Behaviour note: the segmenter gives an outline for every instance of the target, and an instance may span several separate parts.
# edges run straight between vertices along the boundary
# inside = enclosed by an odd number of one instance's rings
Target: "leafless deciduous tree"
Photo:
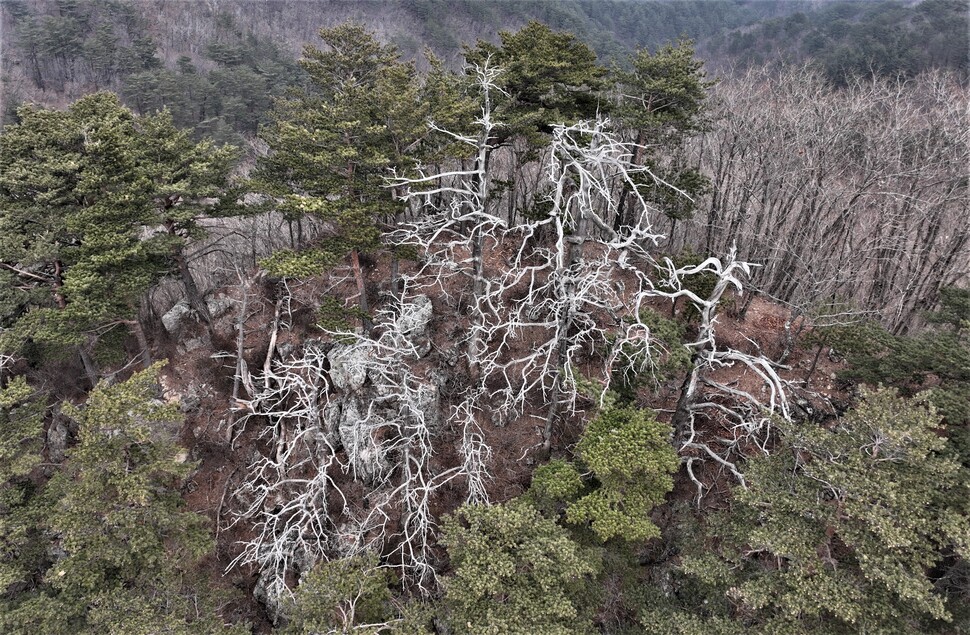
[[[967,89],[945,74],[929,73],[907,81],[861,79],[842,90],[830,89],[819,75],[803,68],[779,74],[753,71],[740,78],[723,81],[715,90],[715,123],[709,133],[695,140],[694,157],[713,182],[712,194],[694,221],[693,246],[703,253],[722,253],[736,243],[739,258],[763,264],[754,274],[752,284],[767,295],[812,312],[849,304],[860,310],[875,309],[885,325],[897,333],[905,330],[937,301],[939,289],[965,278],[970,270],[970,207],[966,167],[970,162],[970,129],[966,124]]]

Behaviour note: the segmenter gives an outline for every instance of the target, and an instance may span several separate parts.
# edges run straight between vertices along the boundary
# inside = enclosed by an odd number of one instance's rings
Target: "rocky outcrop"
[[[388,423],[381,410],[366,400],[367,396],[347,395],[340,400],[340,416],[337,428],[340,443],[347,455],[355,479],[369,485],[376,485],[391,468],[387,456],[388,448],[377,438],[381,431]]]
[[[434,431],[440,424],[439,387],[435,381],[411,386],[406,390],[388,381],[389,362],[375,358],[375,349],[359,344],[335,344],[327,353],[331,391],[321,411],[321,426],[318,437],[321,451],[329,451],[330,447],[343,449],[347,456],[355,479],[369,485],[375,485],[390,472],[392,466],[388,454],[398,438],[420,424]],[[430,327],[433,315],[431,299],[420,294],[403,307],[395,327],[396,332],[404,336],[421,358],[431,351]]]
[[[329,490],[345,487],[348,477],[357,481],[352,490],[343,490],[339,498],[358,512],[371,508],[396,490],[399,481],[395,468],[409,451],[425,457],[430,455],[430,439],[441,426],[441,374],[435,361],[420,359],[430,354],[433,316],[432,301],[426,296],[417,296],[376,326],[377,339],[361,338],[333,341],[309,338],[277,347],[277,368],[265,388],[270,398],[261,403],[278,410],[272,415],[278,439],[310,441],[269,458],[287,463],[276,466],[266,476],[284,475],[279,483],[268,485],[272,491],[261,505],[268,515],[279,513],[266,540],[248,560],[260,564],[260,578],[253,592],[275,623],[284,615],[287,572],[301,573],[313,564],[309,555],[302,561],[304,551],[319,559],[341,551],[339,540],[360,540],[360,528],[352,525],[360,520],[334,514],[322,503]],[[279,496],[307,496],[306,501],[322,501],[310,528],[301,513],[279,512]],[[362,484],[366,503],[343,495],[360,492]],[[328,534],[325,544],[318,542],[317,530]],[[393,506],[396,502],[386,498],[384,503]],[[244,508],[252,502],[239,499]],[[339,528],[338,520],[351,524]],[[265,457],[253,457],[251,464]]]
[[[328,354],[330,365],[330,378],[333,386],[341,392],[352,393],[359,391],[367,379],[367,368],[371,350],[365,348],[338,344],[334,346]]]
[[[267,615],[274,626],[279,625],[284,618],[288,602],[291,598],[290,591],[280,584],[280,579],[274,570],[264,570],[259,576],[253,590],[253,596],[266,607]],[[290,563],[299,575],[305,574],[319,561],[304,550],[290,543]]]
[[[186,300],[180,300],[165,313],[161,318],[162,323],[166,331],[175,338],[177,339],[183,327],[183,323],[186,318],[191,312],[191,308]]]
[[[398,324],[401,331],[415,348],[419,358],[425,357],[430,351],[432,347],[430,327],[433,315],[433,308],[431,300],[427,295],[420,294],[412,298],[402,309]]]
[[[168,310],[160,319],[165,330],[179,343],[180,348],[179,353],[183,354],[208,343],[207,338],[200,338],[188,339],[186,336],[190,329],[189,324],[195,322],[195,314],[188,301],[183,299],[179,301]],[[226,315],[232,307],[232,301],[224,295],[206,299],[206,306],[211,319],[219,319]]]
[[[53,418],[47,430],[46,437],[46,443],[48,452],[49,460],[54,463],[58,463],[64,460],[68,441],[69,433],[68,420],[58,412]]]

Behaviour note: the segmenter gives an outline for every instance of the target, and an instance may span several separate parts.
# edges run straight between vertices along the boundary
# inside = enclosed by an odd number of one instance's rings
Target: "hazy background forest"
[[[1,0],[0,13],[0,633],[523,633],[901,633],[970,633],[970,101],[970,5],[964,0],[851,2],[807,0],[595,1]]]
[[[682,37],[692,38],[711,72],[764,65],[810,61],[833,83],[842,84],[852,75],[912,76],[928,68],[946,68],[966,79],[968,69],[964,3],[953,0],[914,2],[723,1],[697,2],[532,1],[452,2],[445,0],[407,0],[399,2],[305,2],[225,0],[183,2],[147,0],[136,3],[117,1],[4,0],[1,13],[4,38],[2,102],[4,116],[8,120],[17,104],[27,101],[62,106],[91,91],[106,88],[119,92],[132,107],[144,113],[164,106],[173,111],[176,123],[210,134],[254,133],[276,95],[286,88],[306,81],[295,62],[304,44],[315,42],[317,29],[352,19],[361,20],[406,57],[424,64],[422,53],[427,46],[451,68],[462,66],[461,46],[482,37],[494,40],[499,30],[521,28],[530,18],[575,34],[595,50],[602,63],[620,62],[634,48],[653,49]]]

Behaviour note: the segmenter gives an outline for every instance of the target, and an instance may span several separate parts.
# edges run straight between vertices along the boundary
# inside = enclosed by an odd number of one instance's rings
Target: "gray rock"
[[[365,422],[366,403],[356,398],[350,398],[344,401],[338,430],[341,443],[353,466],[355,479],[364,483],[372,484],[385,474],[390,467],[386,458],[384,449],[374,440],[373,432],[385,422],[380,416],[372,412]]]
[[[280,359],[286,360],[291,358],[296,349],[295,345],[289,342],[285,343],[278,344],[277,349]]]
[[[253,591],[253,596],[266,607],[267,613],[274,625],[278,625],[284,616],[289,593],[283,581],[278,578],[278,574],[272,567],[261,572]],[[312,569],[315,564],[320,560],[320,552],[311,553],[304,544],[288,536],[282,548],[288,553],[290,561],[293,565],[297,575],[301,576]]]
[[[203,347],[209,344],[209,338],[205,335],[204,337],[194,338],[180,342],[176,348],[176,352],[180,355],[183,355],[187,353]]]
[[[191,311],[189,304],[186,300],[180,300],[162,316],[161,320],[166,331],[173,336],[177,336],[182,327],[182,323],[185,318]]]
[[[265,606],[268,617],[274,626],[279,624],[284,612],[284,599],[280,589],[275,585],[270,584],[270,576],[274,574],[271,572],[264,572],[259,577],[253,590],[253,594],[254,598]]]
[[[51,462],[60,462],[64,460],[68,434],[69,432],[66,421],[63,416],[57,414],[53,419],[47,431],[47,445],[49,458]]]
[[[430,334],[430,324],[433,317],[433,308],[431,300],[428,296],[422,294],[416,296],[405,305],[398,323],[401,331],[416,348],[419,357],[425,357],[430,351],[432,346]]]
[[[334,398],[330,400],[323,406],[321,414],[321,420],[322,426],[321,433],[326,441],[336,449],[339,445],[341,441],[339,431],[342,415],[342,400]]]
[[[461,352],[457,346],[447,349],[443,354],[442,358],[445,364],[450,367],[455,367],[461,356]]]
[[[370,439],[368,434],[368,442],[360,448],[355,458],[355,463],[357,470],[357,476],[359,480],[369,485],[374,485],[388,473],[390,467],[385,455],[384,449]]]
[[[206,305],[210,315],[213,319],[218,318],[226,314],[233,305],[232,301],[224,296],[220,296],[218,297],[210,298],[206,299]]]
[[[205,391],[199,386],[197,382],[192,382],[184,393],[179,396],[180,408],[181,412],[186,414],[197,410],[201,403]]]
[[[353,392],[359,390],[365,382],[367,377],[366,370],[366,361],[370,354],[368,350],[344,345],[337,345],[331,351],[328,356],[331,365],[330,376],[332,382],[336,388],[349,392]]]
[[[418,408],[423,413],[425,426],[432,432],[436,432],[440,424],[439,388],[435,385],[431,384],[423,384],[420,389],[418,401]]]

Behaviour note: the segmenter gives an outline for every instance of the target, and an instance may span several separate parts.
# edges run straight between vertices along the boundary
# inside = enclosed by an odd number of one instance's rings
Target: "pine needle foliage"
[[[684,558],[685,570],[711,584],[720,585],[730,599],[772,632],[865,632],[914,633],[935,631],[952,617],[943,597],[936,593],[928,573],[947,553],[966,554],[970,541],[967,502],[970,498],[970,478],[939,433],[939,417],[931,406],[903,399],[893,390],[863,391],[863,400],[830,430],[810,425],[783,426],[783,448],[749,462],[745,473],[748,489],[736,489],[733,510],[708,519],[708,533],[718,546],[716,551]]]

